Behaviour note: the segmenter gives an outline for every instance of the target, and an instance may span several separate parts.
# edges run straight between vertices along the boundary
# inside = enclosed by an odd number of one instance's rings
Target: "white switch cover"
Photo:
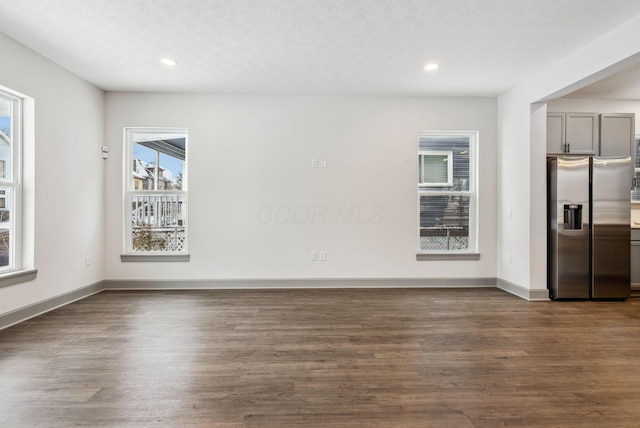
[[[317,253],[316,251],[312,251],[311,254],[311,261],[317,261],[318,255],[317,257]]]
[[[327,252],[325,251],[321,251],[319,254],[320,261],[326,261],[327,259]]]

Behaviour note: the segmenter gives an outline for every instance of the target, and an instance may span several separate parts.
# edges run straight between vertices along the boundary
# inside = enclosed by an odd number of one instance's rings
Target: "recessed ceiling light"
[[[433,71],[439,68],[439,65],[436,63],[429,63],[431,64],[427,64],[424,68],[425,71]]]
[[[174,66],[178,63],[176,61],[170,58],[163,58],[159,61],[163,64],[169,66]]]

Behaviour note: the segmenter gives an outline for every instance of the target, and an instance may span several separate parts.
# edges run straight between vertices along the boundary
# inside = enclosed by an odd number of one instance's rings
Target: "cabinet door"
[[[564,152],[564,135],[565,131],[564,127],[565,121],[565,113],[547,113],[547,153],[560,153]]]
[[[632,113],[630,114],[600,114],[600,155],[604,157],[625,156],[634,156],[635,115]]]
[[[599,143],[598,145],[599,131],[599,115],[595,113],[566,113],[565,124],[565,143],[568,147],[567,152],[573,154],[594,154],[598,155]]]

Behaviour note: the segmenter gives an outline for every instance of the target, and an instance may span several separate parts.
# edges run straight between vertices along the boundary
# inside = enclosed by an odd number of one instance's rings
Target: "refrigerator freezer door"
[[[548,161],[549,211],[549,287],[551,297],[555,299],[585,299],[590,297],[589,238],[589,157],[549,157]]]
[[[591,294],[591,298],[628,298],[630,294],[630,202],[629,191],[631,183],[629,179],[632,166],[630,157],[612,158],[605,158],[593,157],[592,183],[593,237],[593,278]]]

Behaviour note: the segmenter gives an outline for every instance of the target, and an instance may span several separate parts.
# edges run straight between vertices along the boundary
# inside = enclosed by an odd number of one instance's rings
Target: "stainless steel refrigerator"
[[[630,294],[630,189],[633,170],[630,157],[606,158],[591,156],[552,156],[547,158],[548,250],[548,286],[551,299],[627,299]]]

